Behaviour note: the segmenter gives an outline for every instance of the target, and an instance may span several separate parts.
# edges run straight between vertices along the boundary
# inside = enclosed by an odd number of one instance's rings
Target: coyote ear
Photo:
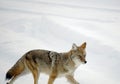
[[[80,47],[80,48],[85,49],[86,48],[86,44],[88,43],[84,42]]]
[[[72,49],[73,50],[77,50],[77,45],[74,43],[73,42]]]

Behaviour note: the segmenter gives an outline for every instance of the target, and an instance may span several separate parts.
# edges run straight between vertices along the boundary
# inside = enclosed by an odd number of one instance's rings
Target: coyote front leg
[[[69,75],[66,75],[66,77],[69,83],[70,82],[72,84],[81,84],[77,82],[74,78],[72,74]]]
[[[51,71],[52,69],[50,76],[49,77],[48,84],[53,84],[53,83],[57,76],[57,64],[56,64],[52,67]]]
[[[52,71],[49,77],[48,84],[53,84],[53,83],[57,76],[57,70],[55,66],[54,68],[53,66]]]
[[[57,76],[57,74],[52,73],[49,78],[48,83],[49,84],[53,84],[53,83]]]

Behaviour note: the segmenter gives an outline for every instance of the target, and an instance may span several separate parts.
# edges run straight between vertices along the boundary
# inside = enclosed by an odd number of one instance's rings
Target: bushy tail
[[[8,71],[6,74],[6,80],[8,80],[12,78],[14,76]]]
[[[6,80],[8,80],[12,79],[12,78],[17,76],[18,75],[23,71],[25,67],[23,62],[20,60],[18,60],[14,66],[6,73]]]

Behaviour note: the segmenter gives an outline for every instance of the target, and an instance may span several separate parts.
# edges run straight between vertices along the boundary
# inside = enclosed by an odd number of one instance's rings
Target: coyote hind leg
[[[38,65],[34,63],[32,63],[28,61],[27,62],[28,68],[29,68],[33,76],[34,80],[34,84],[38,84],[39,75],[40,73],[39,72]]]

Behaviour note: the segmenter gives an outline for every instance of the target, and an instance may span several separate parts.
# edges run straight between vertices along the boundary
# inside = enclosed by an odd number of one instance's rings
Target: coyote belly
[[[84,64],[88,62],[85,60],[86,56],[85,47],[86,49],[86,42],[81,45],[82,46],[78,46],[75,44],[73,44],[72,49],[68,52],[60,53],[52,51],[46,50],[32,50],[23,55],[16,63],[6,74],[6,79],[10,80],[10,81],[6,83],[8,84],[12,84],[15,80],[17,78],[22,74],[24,75],[24,72],[28,70],[32,73],[34,80],[34,84],[38,84],[38,81],[40,73],[45,73],[49,75],[49,77],[48,84],[53,84],[54,80],[58,77],[61,76],[65,76],[71,84],[79,84],[74,78],[74,72],[78,66],[82,63]]]

